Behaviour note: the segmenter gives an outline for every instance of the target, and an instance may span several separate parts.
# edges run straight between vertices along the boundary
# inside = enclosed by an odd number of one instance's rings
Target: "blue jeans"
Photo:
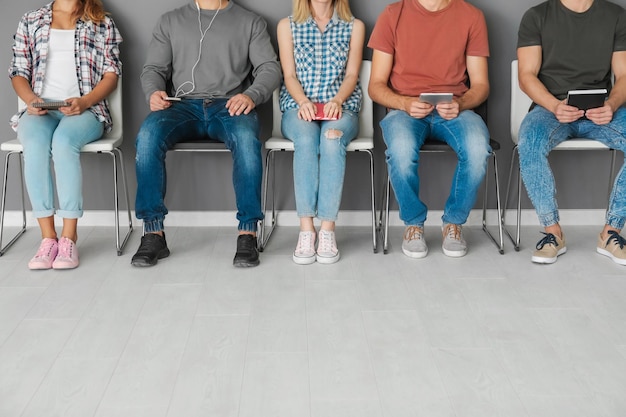
[[[626,110],[621,108],[615,113],[611,122],[606,125],[597,125],[588,119],[580,119],[574,122],[563,124],[559,122],[553,114],[544,108],[537,106],[528,113],[520,126],[518,147],[520,162],[521,175],[529,196],[536,210],[541,225],[545,227],[553,225],[559,222],[559,218],[554,177],[548,162],[548,155],[553,148],[567,139],[577,137],[595,139],[613,149],[626,151]],[[623,165],[614,183],[609,202],[609,207],[606,217],[606,224],[620,230],[624,227],[626,219],[626,175]]]
[[[257,222],[263,219],[261,206],[262,159],[257,114],[254,110],[247,115],[231,116],[225,106],[226,99],[184,99],[165,110],[152,112],[145,119],[136,138],[136,172],[138,184],[136,199],[136,217],[143,220],[146,233],[164,230],[163,222],[168,211],[164,203],[167,182],[165,162],[166,154],[177,142],[184,140],[210,138],[223,142],[232,153],[233,167],[232,179],[236,198],[237,209],[238,229],[242,231],[257,231]]]
[[[59,207],[56,213],[59,217],[76,219],[83,216],[82,173],[80,159],[80,151],[83,146],[102,137],[104,126],[90,110],[75,116],[66,116],[58,110],[51,110],[46,114],[41,116],[24,113],[19,120],[17,135],[23,146],[25,180],[35,219],[49,217],[55,214],[54,197],[51,169],[51,157],[54,162],[54,166]]]
[[[380,123],[384,140],[387,146],[386,157],[389,175],[399,206],[401,220],[407,225],[423,227],[427,217],[427,206],[419,199],[420,181],[418,170],[420,150],[427,137],[447,143],[456,153],[458,161],[452,182],[450,193],[446,202],[442,219],[443,223],[461,224],[465,223],[475,202],[477,191],[483,180],[486,170],[487,159],[491,150],[489,144],[489,132],[481,117],[472,111],[462,111],[457,118],[448,121],[440,117],[436,111],[422,119],[412,117],[404,111],[392,109]]]
[[[338,215],[341,199],[345,169],[346,147],[356,136],[358,132],[358,114],[343,110],[341,119],[334,121],[314,121],[310,122],[298,119],[298,109],[292,109],[284,112],[281,125],[282,132],[284,136],[294,142],[294,152],[293,169],[295,196],[297,213],[299,217],[317,217],[324,221],[335,221]],[[338,131],[340,135],[333,134],[332,130]]]

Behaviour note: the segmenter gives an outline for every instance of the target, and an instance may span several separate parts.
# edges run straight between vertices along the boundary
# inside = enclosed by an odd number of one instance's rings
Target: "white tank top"
[[[42,98],[54,100],[63,100],[67,98],[80,96],[80,92],[77,79],[75,66],[76,62],[74,50],[74,30],[51,29],[50,32],[46,71],[43,82]]]

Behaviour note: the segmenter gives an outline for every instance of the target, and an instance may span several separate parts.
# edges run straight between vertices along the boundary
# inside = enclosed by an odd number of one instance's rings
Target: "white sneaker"
[[[293,261],[297,264],[301,265],[305,265],[314,263],[316,259],[315,242],[315,232],[311,231],[300,231],[297,246],[293,254]]]
[[[325,264],[331,264],[337,262],[340,258],[340,254],[336,242],[335,235],[334,231],[320,230],[319,234],[319,238],[316,261],[320,263]]]
[[[416,226],[407,226],[404,233],[402,244],[402,250],[405,255],[412,258],[424,258],[428,253],[428,248],[424,236],[423,228]]]

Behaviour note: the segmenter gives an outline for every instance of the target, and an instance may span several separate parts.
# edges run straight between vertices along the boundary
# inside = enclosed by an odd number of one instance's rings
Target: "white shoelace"
[[[321,230],[319,234],[319,242],[318,253],[332,253],[334,254],[338,252],[334,232],[330,231]]]
[[[315,253],[314,245],[315,235],[313,232],[300,232],[297,246],[295,251],[297,254],[310,253]]]

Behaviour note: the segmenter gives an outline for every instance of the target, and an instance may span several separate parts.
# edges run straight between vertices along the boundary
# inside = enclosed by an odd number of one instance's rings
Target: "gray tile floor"
[[[296,266],[290,259],[297,232],[296,228],[278,227],[257,269],[237,270],[231,266],[236,236],[231,228],[169,228],[167,237],[173,254],[153,268],[133,269],[129,261],[140,240],[136,231],[122,257],[116,257],[110,228],[81,228],[79,246],[82,264],[76,271],[28,271],[25,265],[38,245],[38,231],[32,228],[0,261],[0,416],[153,417],[405,417],[414,416],[441,417],[625,417],[626,409],[626,269],[595,253],[596,227],[566,227],[570,250],[553,266],[531,265],[530,249],[539,236],[537,227],[523,229],[523,249],[517,254],[509,243],[501,256],[478,228],[465,229],[471,252],[463,259],[450,259],[441,254],[438,229],[426,229],[431,251],[427,259],[411,260],[400,254],[401,228],[393,228],[390,254],[372,254],[368,228],[338,228],[342,260],[336,265]]]

